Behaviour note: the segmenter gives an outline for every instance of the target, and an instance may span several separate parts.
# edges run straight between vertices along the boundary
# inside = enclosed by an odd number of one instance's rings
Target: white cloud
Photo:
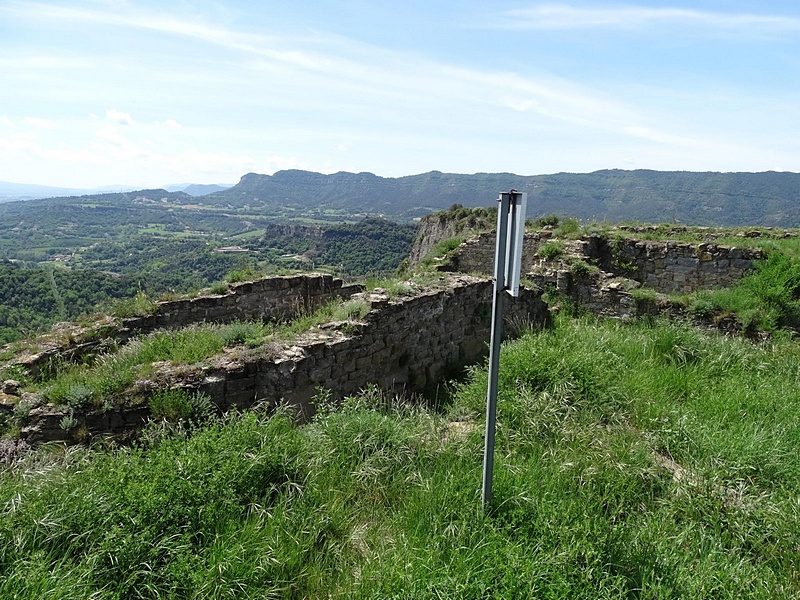
[[[38,129],[43,129],[55,127],[55,122],[51,120],[47,119],[30,117],[23,118],[23,123]]]
[[[106,11],[100,1],[91,9],[18,2],[13,5],[29,19],[66,20],[116,34],[161,32],[179,37],[180,44],[200,53],[212,49],[214,60],[187,61],[179,53],[162,70],[131,60],[129,65],[177,85],[165,86],[159,97],[126,87],[142,77],[115,78],[92,98],[102,106],[136,107],[138,121],[116,107],[71,127],[78,135],[60,149],[59,160],[103,161],[102,175],[107,181],[144,174],[154,183],[145,168],[164,175],[163,181],[210,179],[228,180],[247,171],[269,172],[289,168],[333,169],[347,152],[348,168],[406,175],[410,168],[484,169],[512,158],[525,169],[573,169],[590,161],[592,167],[621,166],[616,156],[636,156],[639,165],[659,166],[662,156],[674,155],[688,166],[693,159],[701,166],[726,138],[744,144],[744,118],[717,111],[714,123],[704,118],[704,106],[714,105],[707,89],[685,88],[686,102],[667,101],[664,89],[651,93],[653,102],[634,85],[614,88],[615,81],[586,85],[551,75],[533,66],[544,62],[517,60],[520,74],[487,67],[467,67],[323,34],[296,38],[254,33],[257,23],[240,31],[224,28],[222,20],[202,22],[151,11],[123,1]],[[800,31],[800,19],[682,9],[596,4],[532,4],[530,8],[504,12],[498,26],[508,29],[641,28],[665,25],[703,27],[734,34]],[[107,74],[116,57],[87,56],[87,62]],[[46,149],[67,138],[68,120],[59,120],[58,133],[41,130],[52,137]],[[0,125],[20,125],[22,114],[6,110],[8,117]],[[739,105],[739,82],[730,91],[728,104]],[[175,119],[153,120],[145,115],[175,116],[192,125],[184,127]],[[186,106],[185,97],[200,97],[205,101]],[[87,116],[98,104],[74,109]],[[756,156],[755,146],[767,145],[757,142],[741,156]],[[170,87],[191,91],[171,97]],[[777,111],[779,115],[792,114],[790,108]],[[772,146],[791,148],[789,142]]]
[[[129,126],[133,125],[134,121],[132,117],[127,113],[120,111],[116,109],[110,109],[106,111],[106,119],[112,122],[120,125]]]
[[[13,122],[8,117],[2,116],[4,117],[0,117],[0,124],[1,124],[8,127],[13,127]]]
[[[679,147],[710,150],[716,146],[716,145],[706,140],[694,137],[677,135],[653,129],[643,126],[628,126],[623,128],[624,133],[633,137],[662,144]]]
[[[95,131],[95,136],[100,139],[106,141],[114,143],[118,143],[123,140],[128,139],[120,135],[117,128],[113,125],[109,125],[101,128]]]
[[[37,141],[39,137],[38,133],[32,132],[22,133],[12,134],[5,137],[0,137],[0,152],[7,152],[10,156],[17,152],[34,152],[41,148]]]
[[[649,25],[676,24],[723,30],[738,30],[750,33],[764,33],[768,32],[781,33],[800,31],[800,19],[793,17],[774,15],[761,15],[749,13],[724,13],[678,8],[655,8],[636,6],[613,6],[596,8],[578,7],[565,4],[543,4],[527,8],[505,11],[494,24],[498,28],[518,30],[570,29],[591,28],[637,28]]]
[[[172,130],[178,130],[182,128],[182,125],[175,120],[171,119],[168,119],[162,122],[156,122],[157,125],[164,128]]]

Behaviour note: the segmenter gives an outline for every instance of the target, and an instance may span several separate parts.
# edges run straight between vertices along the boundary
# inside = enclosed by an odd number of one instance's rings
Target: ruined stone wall
[[[488,351],[493,284],[488,278],[460,276],[451,279],[449,289],[425,292],[414,297],[391,300],[384,296],[366,293],[362,296],[373,308],[360,325],[328,328],[296,340],[293,345],[281,349],[276,358],[222,357],[203,366],[181,369],[165,367],[146,383],[154,389],[177,386],[206,393],[222,411],[235,407],[243,409],[258,403],[273,405],[281,401],[289,403],[303,420],[314,412],[310,402],[320,389],[328,389],[334,398],[356,393],[371,384],[383,389],[415,393],[429,392],[464,366],[480,360]],[[66,412],[56,407],[44,406],[32,409],[23,428],[23,436],[33,444],[48,440],[70,440],[73,432],[82,428],[90,437],[135,430],[141,427],[150,414],[145,404],[125,410],[74,412],[75,424],[69,431],[60,427]],[[523,321],[541,325],[550,315],[538,292],[523,289],[520,298],[506,303],[506,319],[516,327]]]
[[[639,241],[622,239],[613,241],[601,236],[594,236],[575,244],[579,250],[578,257],[596,264],[604,271],[629,278],[662,293],[687,293],[701,289],[728,287],[739,281],[746,272],[753,268],[755,261],[764,258],[760,250],[705,243],[696,244],[673,242]],[[495,249],[495,233],[484,233],[465,242],[454,252],[450,262],[452,269],[460,272],[492,274]],[[538,248],[550,238],[547,234],[527,233],[523,241],[522,274],[531,273],[541,261],[536,255]]]
[[[602,272],[594,272],[581,275],[576,275],[568,269],[559,268],[547,270],[540,270],[527,276],[529,280],[540,289],[552,289],[562,294],[590,313],[606,317],[626,319],[642,315],[649,311],[649,307],[642,306],[636,301],[631,292],[636,283]]]
[[[59,330],[51,342],[45,342],[39,352],[19,357],[16,362],[34,378],[38,377],[43,366],[51,362],[73,362],[105,349],[110,342],[125,343],[133,336],[147,334],[159,329],[182,327],[198,323],[223,323],[259,320],[286,321],[300,314],[312,312],[335,298],[348,298],[364,289],[359,285],[344,285],[343,281],[326,274],[271,277],[249,282],[233,284],[225,294],[158,302],[155,312],[149,316],[120,319],[106,319],[89,328],[80,328],[71,324],[60,324],[60,328],[67,326],[67,330]]]
[[[478,235],[462,243],[453,253],[450,260],[450,268],[454,271],[466,273],[475,273],[492,274],[494,269],[494,258],[496,247],[496,237],[495,232],[486,232]],[[536,254],[541,244],[550,238],[550,234],[532,233],[527,233],[523,240],[522,266],[521,270],[523,274],[529,272],[538,261]]]
[[[226,294],[159,302],[155,313],[150,316],[123,320],[124,327],[139,334],[167,328],[181,327],[200,322],[227,323],[238,320],[243,321],[266,319],[282,321],[303,313],[313,311],[335,298],[348,297],[364,288],[357,286],[344,286],[342,280],[323,274],[314,274],[266,278],[254,281],[234,284]]]
[[[760,250],[705,243],[700,244],[627,240],[616,240],[612,242],[604,239],[601,243],[590,244],[591,251],[588,257],[598,260],[601,268],[610,272],[628,277],[661,293],[687,293],[703,289],[730,287],[739,281],[745,273],[754,267],[755,261],[764,258]]]

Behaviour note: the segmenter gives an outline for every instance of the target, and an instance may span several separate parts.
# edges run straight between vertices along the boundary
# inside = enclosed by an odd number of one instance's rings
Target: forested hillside
[[[230,276],[234,278],[320,269],[351,275],[393,271],[407,255],[417,227],[374,218],[328,226],[284,225],[263,222],[259,228],[234,217],[193,212],[195,230],[185,227],[189,219],[180,219],[173,214],[131,210],[128,216],[125,206],[99,209],[61,202],[51,212],[41,203],[34,212],[37,217],[17,220],[13,226],[1,219],[0,225],[0,343],[10,341],[64,320],[73,320],[80,315],[143,291],[152,300],[167,295],[192,293]]]
[[[375,213],[406,218],[422,215],[458,203],[471,207],[492,205],[499,191],[513,189],[529,193],[529,216],[536,217],[555,212],[584,219],[614,222],[633,220],[648,222],[678,221],[693,225],[756,225],[794,227],[800,225],[800,174],[784,172],[747,173],[679,172],[606,170],[583,174],[560,173],[551,175],[523,176],[508,173],[450,174],[435,172],[397,178],[384,178],[368,173],[338,173],[330,175],[300,171],[281,171],[271,176],[248,173],[233,188],[203,197],[205,203],[235,207],[258,206],[274,211],[281,207],[321,214],[326,210]]]

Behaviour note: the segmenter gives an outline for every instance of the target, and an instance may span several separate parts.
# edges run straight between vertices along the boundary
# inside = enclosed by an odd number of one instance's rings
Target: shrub
[[[558,226],[559,220],[559,216],[554,213],[552,214],[546,215],[538,218],[533,221],[533,224],[537,227],[542,228],[547,226],[554,227]]]
[[[458,237],[454,238],[451,238],[439,241],[434,247],[431,253],[435,256],[445,256],[460,246],[463,241],[463,238]]]
[[[228,284],[231,284],[244,281],[249,281],[257,278],[261,275],[249,265],[248,265],[241,268],[233,269],[227,273],[224,279]]]
[[[251,344],[257,341],[262,340],[270,333],[270,328],[261,323],[255,322],[235,321],[221,328],[220,334],[225,347],[229,347],[241,344]]]
[[[581,259],[577,259],[570,264],[570,271],[574,277],[581,279],[585,278],[592,274],[596,273],[599,271],[598,267],[592,265]]]
[[[689,301],[688,308],[689,313],[694,316],[700,318],[710,318],[717,312],[718,308],[717,304],[710,295],[706,293],[704,294],[699,293]]]
[[[334,310],[332,316],[334,320],[359,320],[368,314],[371,309],[371,305],[367,302],[363,300],[350,300],[343,303]]]
[[[420,266],[425,267],[430,267],[436,262],[443,263],[454,250],[459,247],[464,240],[462,237],[456,237],[439,241],[422,261],[420,261]]]
[[[77,419],[71,410],[70,413],[62,418],[59,423],[59,427],[64,431],[68,432],[75,427],[78,423]]]
[[[574,218],[569,218],[560,222],[553,232],[554,235],[560,237],[569,237],[579,232],[580,228],[579,222]]]
[[[735,314],[746,328],[765,329],[773,331],[781,329],[800,330],[800,263],[781,253],[776,252],[757,265],[753,271],[732,288],[697,293],[689,302],[689,311],[698,316],[710,316],[722,311]]]
[[[559,240],[549,240],[540,247],[537,252],[538,255],[547,260],[554,260],[563,255],[565,246],[563,241]]]
[[[114,316],[120,318],[140,317],[152,315],[157,311],[157,302],[149,299],[143,290],[139,290],[134,297],[117,300],[112,304],[109,312]]]
[[[149,400],[149,404],[153,417],[157,419],[163,419],[172,423],[182,420],[186,420],[191,416],[192,408],[189,395],[185,390],[174,388],[173,389],[159,390],[152,395]]]

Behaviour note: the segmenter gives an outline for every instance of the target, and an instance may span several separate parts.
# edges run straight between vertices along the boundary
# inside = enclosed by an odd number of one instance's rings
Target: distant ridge
[[[385,178],[369,173],[340,172],[328,175],[300,170],[284,170],[271,175],[247,173],[233,187],[193,197],[188,190],[171,193],[156,190],[91,196],[124,203],[139,196],[162,200],[175,209],[184,204],[201,205],[221,211],[241,210],[278,221],[292,215],[301,216],[307,213],[347,216],[381,215],[396,220],[409,220],[459,203],[468,207],[493,205],[499,191],[513,189],[529,194],[528,215],[534,217],[554,213],[581,219],[618,223],[628,221],[653,222],[679,222],[689,225],[800,227],[800,174],[789,172],[736,173],[635,170],[604,170],[582,174],[561,173],[548,175],[524,176],[508,173],[451,174],[436,171],[397,178]],[[199,185],[192,192],[205,191]]]
[[[232,188],[203,197],[205,202],[233,206],[276,206],[305,208],[324,207],[403,218],[418,216],[458,203],[467,206],[491,205],[499,191],[512,188],[529,193],[529,215],[554,213],[601,221],[620,222],[628,220],[651,222],[677,221],[694,225],[757,225],[791,227],[800,227],[800,174],[789,172],[736,173],[635,170],[604,170],[583,174],[560,173],[549,175],[523,176],[506,173],[449,174],[436,171],[398,178],[385,178],[369,173],[335,173],[330,175],[298,170],[285,170],[271,176],[248,173]]]
[[[164,186],[165,191],[174,192],[181,191],[192,196],[201,196],[217,192],[223,191],[233,186],[235,184],[176,184]]]
[[[91,189],[48,186],[32,184],[24,184],[0,181],[0,202],[61,197],[70,197],[112,193],[121,193],[134,191],[138,188],[130,186],[106,186]],[[184,183],[164,187],[165,191],[174,192],[182,191],[192,196],[200,196],[225,190],[234,185],[214,184],[194,184]]]
[[[131,191],[135,188],[124,186],[109,186],[101,188],[89,189],[58,187],[33,184],[24,184],[0,181],[0,202],[72,196],[105,193],[111,192],[114,193],[120,192]]]

